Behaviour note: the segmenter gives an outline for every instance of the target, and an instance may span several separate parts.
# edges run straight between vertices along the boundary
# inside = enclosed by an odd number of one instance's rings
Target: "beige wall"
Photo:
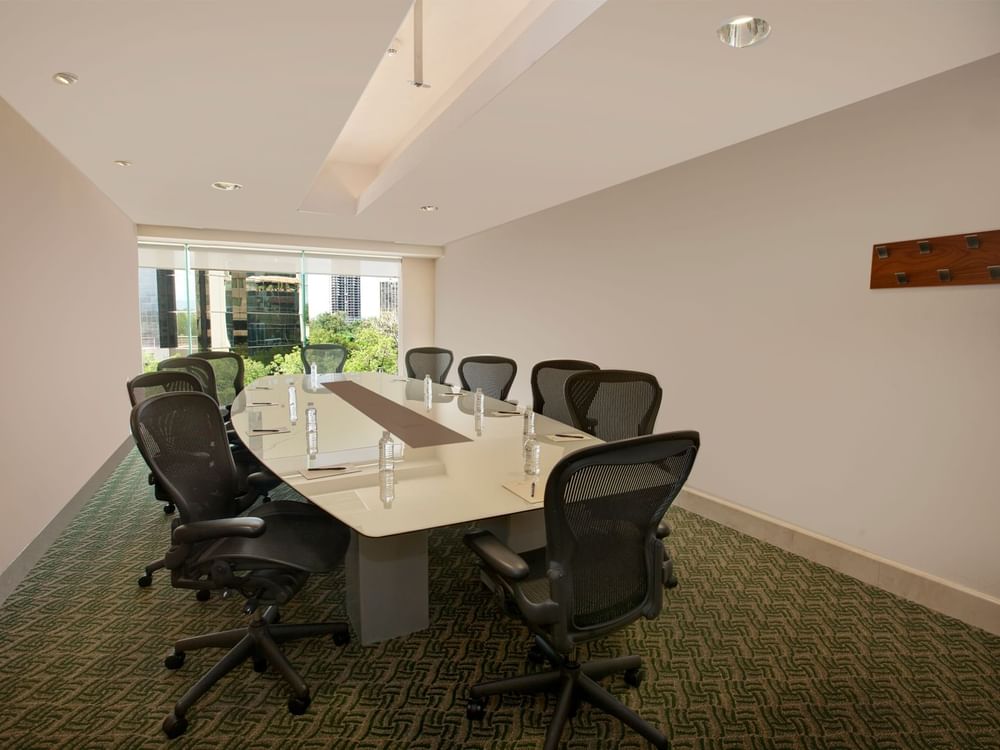
[[[408,258],[404,257],[401,262],[399,356],[398,372],[405,373],[404,358],[405,352],[413,347],[434,345],[435,258]]]
[[[1000,461],[1000,288],[989,286],[871,291],[868,287],[872,243],[1000,227],[1000,55],[448,245],[437,274],[436,341],[461,356],[486,351],[514,356],[521,366],[513,397],[528,399],[530,366],[539,359],[566,356],[590,358],[605,366],[653,371],[666,390],[657,429],[694,428],[702,431],[703,449],[690,484],[704,491],[986,594],[999,597]],[[499,269],[517,283],[490,283]]]
[[[4,571],[128,436],[128,400],[124,383],[139,367],[136,237],[132,222],[0,98],[0,244],[4,290],[0,298],[0,318],[3,322],[7,385],[1,395],[4,430],[0,436],[0,475],[4,476],[0,530],[0,571]]]

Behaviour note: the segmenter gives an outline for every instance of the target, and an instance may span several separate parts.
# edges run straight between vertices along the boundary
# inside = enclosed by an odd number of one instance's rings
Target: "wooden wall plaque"
[[[1000,230],[986,231],[879,244],[873,245],[870,289],[1000,283]]]

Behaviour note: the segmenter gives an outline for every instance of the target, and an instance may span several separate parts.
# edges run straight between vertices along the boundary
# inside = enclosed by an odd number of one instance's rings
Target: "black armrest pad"
[[[467,546],[474,552],[494,571],[504,578],[513,581],[518,581],[527,577],[530,570],[528,563],[519,555],[511,550],[489,531],[483,530],[467,534],[464,539]]]
[[[173,530],[172,535],[173,542],[177,544],[190,544],[212,539],[228,537],[245,537],[252,538],[261,536],[267,528],[264,519],[253,517],[236,517],[187,523],[179,526]]]
[[[671,531],[670,527],[666,519],[664,517],[659,523],[656,531],[656,535],[658,539],[663,539],[670,535]]]

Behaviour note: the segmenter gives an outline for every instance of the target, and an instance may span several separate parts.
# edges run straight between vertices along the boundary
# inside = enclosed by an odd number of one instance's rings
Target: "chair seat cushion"
[[[528,563],[530,571],[527,578],[518,583],[519,588],[527,599],[533,603],[539,603],[549,600],[551,596],[549,582],[546,572],[546,551],[544,547],[518,554]]]
[[[224,560],[234,563],[239,570],[255,570],[273,568],[289,568],[310,573],[327,572],[342,564],[350,539],[350,530],[342,523],[312,504],[289,501],[278,501],[259,506],[248,514],[266,520],[266,531],[258,538],[236,537],[221,539],[209,545],[199,554],[196,566],[201,568],[215,560]]]

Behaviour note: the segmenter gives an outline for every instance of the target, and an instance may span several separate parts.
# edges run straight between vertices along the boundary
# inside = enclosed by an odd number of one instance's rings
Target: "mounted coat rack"
[[[908,287],[960,285],[1000,283],[1000,230],[986,231],[873,245],[870,289]]]

